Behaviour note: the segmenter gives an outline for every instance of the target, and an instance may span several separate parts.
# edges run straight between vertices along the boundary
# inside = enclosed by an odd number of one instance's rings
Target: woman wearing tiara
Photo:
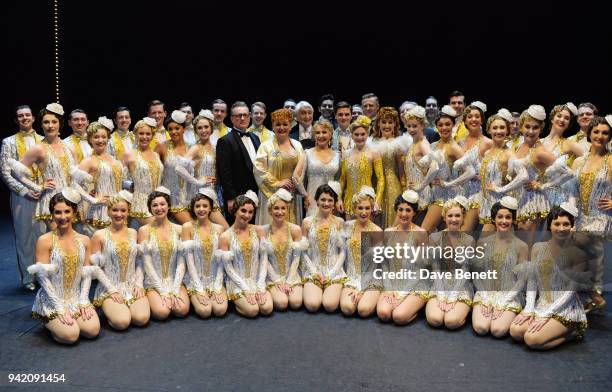
[[[177,317],[186,317],[189,311],[190,302],[188,294],[183,282],[185,271],[185,262],[180,237],[181,227],[170,222],[168,218],[168,213],[171,207],[170,192],[167,188],[159,187],[148,196],[147,205],[153,219],[150,223],[143,226],[138,230],[138,243],[145,270],[145,276],[144,283],[151,310],[152,317],[157,320],[163,320],[169,317],[171,313]]]
[[[423,220],[427,210],[432,200],[432,194],[430,184],[437,173],[438,165],[436,160],[431,160],[428,167],[421,165],[422,159],[432,152],[430,144],[424,135],[424,130],[427,125],[426,110],[420,106],[416,106],[404,114],[408,134],[412,137],[413,143],[409,148],[408,152],[403,158],[404,172],[404,176],[401,180],[403,188],[413,190],[418,193],[418,210],[417,215],[413,218],[415,223],[420,224]]]
[[[525,309],[515,318],[510,330],[512,337],[518,341],[524,341],[528,347],[543,350],[555,348],[564,342],[576,338],[581,339],[587,327],[586,315],[576,290],[576,277],[587,256],[574,241],[572,230],[578,211],[573,204],[563,203],[562,205],[553,207],[548,216],[547,225],[553,237],[548,241],[535,244],[531,252],[531,273],[529,277],[527,296]]]
[[[338,211],[346,213],[347,220],[353,216],[352,205],[352,198],[354,194],[358,193],[363,185],[372,186],[373,181],[371,176],[376,175],[376,196],[374,210],[375,215],[381,212],[385,184],[382,159],[378,151],[372,148],[366,144],[371,124],[371,120],[365,116],[359,116],[350,126],[351,136],[356,146],[341,161],[340,192],[335,195],[339,198],[343,198],[338,204]]]
[[[130,176],[133,182],[133,202],[131,206],[130,217],[134,218],[138,221],[139,225],[144,225],[153,221],[153,217],[149,211],[147,199],[150,193],[155,189],[160,186],[162,177],[163,165],[157,153],[151,150],[150,146],[156,124],[155,120],[146,116],[145,118],[137,122],[133,131],[136,137],[136,148],[126,153],[123,159],[124,165],[128,168]]]
[[[432,289],[426,307],[426,317],[429,324],[435,327],[444,326],[449,329],[457,329],[464,325],[472,303],[473,291],[471,280],[454,276],[457,269],[468,271],[470,262],[467,258],[461,259],[456,258],[455,252],[445,252],[442,254],[436,254],[431,260],[431,266],[432,272],[451,272],[451,279],[439,277],[433,280]],[[461,231],[466,210],[465,201],[461,202],[452,198],[445,203],[442,211],[447,229],[431,234],[429,238],[429,245],[443,249],[450,247],[454,249],[469,247],[474,247],[475,241],[471,236]],[[451,258],[446,254],[451,253]]]
[[[506,195],[498,202],[494,203],[490,211],[490,217],[495,233],[480,238],[477,244],[485,250],[482,258],[475,257],[473,261],[472,270],[482,271],[496,271],[497,279],[472,280],[478,290],[473,299],[472,326],[477,334],[483,336],[490,332],[494,337],[499,338],[506,336],[510,328],[512,321],[522,309],[523,303],[521,294],[526,285],[529,274],[526,262],[529,256],[527,244],[514,235],[513,229],[519,204],[516,199]],[[494,140],[497,145],[497,139],[494,134]]]
[[[32,191],[40,194],[36,209],[35,219],[44,221],[50,230],[55,229],[55,222],[52,218],[52,214],[49,208],[50,199],[65,188],[70,186],[71,182],[70,169],[75,166],[74,153],[60,138],[60,131],[63,125],[63,117],[64,112],[62,106],[53,102],[40,111],[39,116],[44,134],[42,142],[31,147],[19,162],[11,160],[9,162],[17,179]],[[33,178],[31,169],[36,166],[42,178]],[[77,211],[72,217],[77,221],[79,217]]]
[[[522,186],[528,178],[527,172],[520,162],[514,158],[513,152],[507,147],[506,142],[512,117],[511,113],[504,109],[488,119],[486,127],[487,133],[491,136],[493,143],[493,147],[485,152],[480,165],[479,173],[481,188],[479,195],[479,201],[480,209],[479,218],[480,222],[483,226],[483,231],[494,231],[495,227],[490,214],[492,206],[508,193]],[[510,173],[514,173],[514,178],[506,184],[506,179]]]
[[[381,205],[382,213],[380,221],[383,227],[388,227],[394,225],[395,221],[395,216],[394,203],[396,199],[402,192],[402,188],[400,180],[404,175],[403,171],[404,167],[401,159],[405,154],[412,143],[411,137],[408,135],[400,137],[400,122],[398,113],[393,107],[382,107],[378,112],[374,128],[373,146],[378,152],[382,159],[384,178],[383,200]],[[377,176],[376,180],[378,183],[379,179]]]
[[[89,265],[90,243],[89,238],[74,231],[72,225],[81,196],[73,189],[68,187],[51,197],[48,208],[52,215],[54,230],[39,237],[36,246],[36,263],[27,268],[29,273],[36,276],[41,287],[36,296],[32,310],[33,317],[40,319],[55,341],[64,344],[74,344],[80,336],[91,339],[98,335],[100,328],[99,318],[89,300],[89,292],[92,275],[97,276],[106,282],[100,270]]]
[[[375,285],[373,281],[366,278],[371,272],[368,266],[367,271],[362,269],[364,262],[362,258],[362,248],[368,249],[378,243],[377,238],[372,238],[372,232],[382,232],[381,228],[371,221],[374,205],[375,193],[373,188],[364,185],[359,192],[352,197],[353,208],[356,218],[345,223],[344,232],[346,251],[346,271],[348,279],[343,288],[340,299],[340,309],[344,315],[349,316],[357,312],[360,317],[370,317],[376,310],[376,306],[380,293],[380,288]],[[362,233],[366,233],[368,243],[362,244]]]
[[[440,136],[440,140],[432,144],[432,151],[419,162],[421,166],[428,167],[433,164],[439,166],[435,177],[431,184],[432,194],[432,202],[428,209],[422,225],[423,229],[430,232],[436,230],[442,219],[442,208],[445,202],[454,198],[457,194],[456,184],[459,184],[474,174],[474,170],[472,165],[465,165],[464,173],[459,177],[455,178],[453,171],[453,163],[463,156],[463,149],[457,144],[452,135],[452,130],[456,116],[456,111],[446,104],[441,110],[436,121],[436,126]],[[436,163],[432,163],[435,159]]]
[[[323,120],[316,122],[313,126],[313,131],[315,142],[315,147],[305,150],[296,167],[293,175],[293,179],[297,189],[304,198],[304,203],[307,209],[306,216],[313,216],[317,210],[317,205],[313,198],[317,188],[321,185],[326,184],[330,181],[335,180],[340,168],[340,152],[332,150],[330,145],[333,133],[333,125],[328,121]],[[303,183],[307,184],[305,189]]]
[[[338,195],[341,189],[337,182],[333,181],[328,184],[320,185],[315,194],[315,198],[318,208],[317,214],[304,220],[302,224],[302,235],[307,238],[309,245],[307,251],[302,254],[302,276],[304,284],[304,305],[309,312],[317,312],[322,305],[327,312],[334,312],[338,309],[343,284],[347,279],[344,269],[344,263],[346,254],[342,236],[343,220],[333,214],[334,206],[338,201]]]
[[[223,265],[221,260],[214,255],[219,245],[219,238],[224,230],[222,226],[214,223],[209,219],[214,207],[215,193],[213,188],[207,187],[200,189],[191,202],[190,207],[191,214],[195,217],[194,221],[183,224],[180,236],[183,241],[183,249],[189,274],[185,276],[186,287],[196,314],[203,318],[207,318],[214,314],[217,318],[226,314],[228,305],[227,294],[223,284]]]
[[[385,283],[385,290],[378,299],[377,312],[379,319],[385,322],[392,321],[398,325],[406,325],[415,319],[419,310],[425,306],[429,297],[429,281],[418,278],[420,269],[426,268],[428,262],[425,257],[419,257],[415,260],[409,260],[393,259],[388,261],[388,269],[393,272],[399,272],[402,268],[416,273],[414,278],[391,280]],[[407,190],[395,200],[394,206],[397,213],[397,225],[388,228],[384,231],[387,238],[387,246],[405,245],[419,247],[424,247],[428,243],[427,231],[412,222],[418,210],[418,195],[415,191]]]
[[[575,117],[579,111],[573,103],[569,102],[564,105],[558,105],[553,108],[549,116],[551,125],[549,134],[541,140],[542,146],[554,156],[560,169],[567,169],[563,172],[559,173],[557,172],[547,173],[547,177],[554,176],[561,176],[562,178],[546,190],[547,197],[551,206],[555,205],[559,205],[563,202],[568,201],[571,186],[562,186],[570,176],[567,167],[571,167],[576,158],[584,155],[585,151],[581,145],[574,141],[566,139],[563,135],[566,130],[571,126]]]
[[[577,183],[577,205],[579,209],[579,214],[576,226],[578,231],[591,233],[592,237],[597,237],[595,252],[596,256],[594,270],[594,285],[591,298],[586,301],[587,311],[595,310],[601,312],[605,309],[606,302],[602,295],[604,266],[604,257],[603,242],[606,236],[609,237],[612,232],[612,156],[607,146],[611,139],[612,115],[608,115],[604,118],[595,116],[587,130],[587,139],[591,146],[588,155],[575,159],[573,167]]]
[[[266,281],[268,258],[265,245],[262,247],[260,243],[265,234],[262,228],[249,223],[255,214],[255,210],[259,203],[257,195],[249,189],[245,194],[236,197],[233,209],[235,220],[231,227],[220,236],[219,243],[219,248],[214,254],[223,261],[227,277],[226,284],[229,299],[234,301],[237,313],[245,317],[253,318],[259,315],[270,315],[273,310],[273,302],[270,292],[266,290]]]
[[[109,196],[107,214],[111,221],[109,226],[94,233],[91,240],[91,260],[94,265],[98,265],[102,270],[115,290],[109,290],[100,284],[96,287],[93,304],[101,308],[111,327],[118,330],[126,330],[131,324],[141,327],[148,323],[150,316],[150,309],[143,285],[144,272],[141,260],[137,259],[138,248],[136,243],[137,235],[135,230],[127,227],[130,206],[133,196],[127,190],[121,190],[115,196]]]
[[[193,125],[198,139],[196,144],[191,147],[184,158],[184,165],[176,165],[175,168],[179,176],[190,184],[188,188],[189,199],[193,199],[201,188],[208,188],[212,189],[216,196],[213,200],[215,201],[209,216],[210,221],[220,225],[226,230],[229,226],[222,213],[222,207],[219,202],[220,198],[220,192],[217,192],[216,165],[215,147],[211,142],[210,137],[212,133],[214,116],[210,110],[202,110],[199,114],[193,121]]]
[[[466,107],[463,113],[463,120],[469,132],[466,138],[459,143],[465,152],[462,159],[455,162],[454,169],[463,172],[466,170],[466,165],[471,165],[473,170],[471,176],[464,179],[467,180],[459,193],[466,197],[469,202],[469,209],[466,214],[462,230],[468,231],[472,231],[477,227],[479,218],[481,185],[480,178],[478,174],[480,171],[481,161],[486,152],[493,146],[493,141],[483,134],[482,129],[485,118],[484,114],[487,108],[485,104],[479,101],[476,101]]]
[[[266,241],[262,241],[262,246],[265,246],[268,257],[267,287],[271,294],[275,310],[285,310],[289,307],[294,310],[299,309],[303,301],[303,288],[301,279],[298,272],[302,252],[307,251],[308,241],[302,238],[301,228],[287,220],[289,206],[292,201],[292,196],[285,188],[279,188],[270,198],[268,204],[268,212],[271,217],[271,223],[263,226]]]
[[[83,227],[84,232],[89,236],[93,235],[95,230],[104,228],[110,225],[112,220],[107,213],[107,203],[109,199],[117,194],[121,189],[122,184],[123,168],[122,164],[111,156],[107,151],[108,142],[113,126],[113,122],[105,117],[100,117],[97,121],[90,124],[87,129],[87,139],[93,150],[90,156],[81,161],[77,168],[73,169],[71,174],[74,188],[79,190],[82,198],[88,205],[83,208],[85,212],[85,221]]]
[[[275,137],[262,144],[257,151],[257,157],[254,163],[253,172],[259,188],[259,198],[261,202],[256,214],[256,222],[259,226],[270,222],[270,216],[267,210],[268,200],[278,189],[282,188],[292,193],[294,192],[295,185],[292,178],[295,169],[303,153],[302,145],[297,140],[290,138],[292,115],[290,109],[280,109],[271,113],[272,125]],[[302,217],[301,198],[297,198],[290,204],[287,218],[291,223],[300,224]]]
[[[159,155],[164,167],[161,185],[170,190],[171,194],[171,207],[170,212],[177,223],[182,224],[191,221],[191,216],[189,210],[189,202],[187,184],[177,173],[177,167],[185,165],[189,162],[183,158],[187,153],[188,147],[183,137],[186,121],[186,114],[176,109],[166,121],[165,127],[170,135],[170,139],[157,144],[155,150]]]

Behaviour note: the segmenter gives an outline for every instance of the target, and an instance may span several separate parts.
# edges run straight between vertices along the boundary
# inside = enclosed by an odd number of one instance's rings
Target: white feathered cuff
[[[181,245],[182,249],[183,252],[186,253],[193,251],[196,245],[196,241],[194,240],[189,240],[185,241],[182,241]]]
[[[103,267],[104,263],[104,256],[101,252],[97,252],[97,253],[91,255],[90,258],[92,265],[97,266]]]
[[[296,250],[302,251],[302,252],[307,250],[309,247],[309,242],[307,238],[308,237],[302,237],[299,241],[295,242],[292,243],[292,248]]]
[[[228,250],[229,251],[225,251],[218,249],[216,249],[214,254],[215,256],[224,262],[228,262],[229,261],[234,257],[234,253],[232,251]]]
[[[73,180],[80,184],[85,183],[89,183],[93,182],[93,176],[77,167],[73,167],[70,173]]]
[[[269,254],[273,253],[273,247],[272,242],[265,238],[260,238],[260,249],[265,251]]]
[[[29,168],[22,163],[16,160],[11,158],[7,162],[12,171],[18,176],[26,177],[27,178],[32,179],[32,173]]]
[[[58,271],[59,267],[57,264],[43,263],[35,263],[37,264],[30,265],[27,269],[28,273],[31,275],[37,275],[41,276],[48,275],[55,273]]]

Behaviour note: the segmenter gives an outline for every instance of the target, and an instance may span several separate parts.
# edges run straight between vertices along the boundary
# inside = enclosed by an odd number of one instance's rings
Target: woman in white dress
[[[307,209],[306,216],[313,216],[317,210],[317,205],[314,199],[314,195],[319,186],[336,179],[339,174],[340,162],[340,152],[333,150],[330,146],[333,133],[333,125],[324,119],[315,123],[313,127],[313,131],[315,142],[315,147],[305,150],[297,165],[293,176],[293,180],[296,184],[299,192],[304,198],[304,203]]]

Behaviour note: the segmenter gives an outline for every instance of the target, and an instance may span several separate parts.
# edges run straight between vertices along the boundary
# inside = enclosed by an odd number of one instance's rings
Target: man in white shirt
[[[188,102],[184,102],[180,104],[179,109],[182,112],[186,114],[185,130],[184,133],[183,138],[186,144],[190,146],[194,145],[197,141],[197,137],[193,128],[192,122],[194,117],[192,107]]]
[[[315,146],[312,132],[313,116],[314,111],[312,105],[305,101],[300,101],[296,106],[296,111],[297,125],[290,131],[290,137],[301,142],[304,149],[310,148]]]
[[[135,140],[133,133],[129,129],[131,122],[131,114],[128,108],[123,106],[116,109],[115,114],[115,118],[116,130],[111,135],[108,146],[109,154],[115,157],[116,159],[121,161],[125,153],[129,152],[133,149]]]
[[[264,121],[267,116],[266,109],[266,105],[262,102],[254,102],[251,107],[251,114],[252,122],[251,126],[246,130],[249,132],[254,132],[259,138],[262,144],[273,137],[274,137],[274,133],[266,127],[265,128]]]
[[[350,126],[352,115],[351,110],[351,106],[348,102],[342,101],[336,105],[335,112],[335,116],[338,126],[334,131],[332,139],[332,149],[341,153],[341,157],[344,157],[348,151],[354,147],[354,144],[350,130]]]
[[[85,158],[91,156],[93,150],[87,140],[87,133],[86,131],[89,124],[88,118],[86,112],[81,109],[75,109],[70,114],[68,124],[71,127],[73,134],[62,140],[68,145],[68,147],[75,151],[76,155],[77,163],[80,163]]]
[[[4,139],[2,143],[0,167],[3,180],[10,191],[10,202],[15,238],[15,246],[17,254],[17,262],[22,286],[31,291],[36,290],[32,277],[27,271],[27,267],[35,262],[35,247],[38,237],[44,233],[46,228],[42,222],[34,219],[35,212],[40,193],[32,191],[12,177],[11,168],[8,163],[9,159],[21,160],[29,148],[42,141],[42,137],[33,130],[34,117],[30,107],[26,105],[16,107],[16,122],[19,128],[17,133]],[[35,172],[32,177],[36,177]]]

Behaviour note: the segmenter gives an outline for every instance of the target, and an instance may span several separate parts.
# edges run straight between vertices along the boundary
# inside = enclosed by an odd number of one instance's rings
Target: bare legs
[[[89,339],[93,339],[98,336],[100,329],[100,323],[96,312],[93,310],[93,315],[87,321],[81,316],[72,320],[72,325],[64,324],[58,317],[45,324],[45,328],[49,330],[54,340],[62,344],[75,344],[80,336]]]
[[[470,232],[475,230],[478,225],[479,221],[479,209],[473,208],[469,210],[466,213],[461,230],[463,231]]]
[[[339,306],[342,289],[342,284],[336,283],[329,286],[323,290],[318,286],[311,282],[306,282],[304,286],[304,305],[309,312],[317,312],[322,305],[327,312],[335,312]]]
[[[541,350],[548,350],[556,347],[564,342],[573,339],[573,331],[566,327],[558,321],[552,318],[543,325],[539,331],[533,332],[529,330],[530,325],[534,323],[533,319],[528,320],[519,325],[515,323],[512,323],[510,329],[510,333],[513,339],[517,341],[524,341],[529,348]]]
[[[261,302],[258,303],[255,299],[255,294],[248,294],[252,296],[251,302],[246,296],[234,300],[235,305],[237,313],[245,317],[253,318],[259,315],[268,315],[272,313],[273,309],[273,302],[272,297],[269,291],[264,291],[266,292],[260,294],[261,296]]]
[[[449,329],[457,329],[464,325],[468,314],[471,308],[466,304],[462,302],[447,303],[445,302],[441,304],[437,298],[432,298],[427,302],[426,309],[426,317],[429,324],[434,327],[440,327],[444,326]],[[446,310],[442,310],[443,307]]]
[[[279,311],[284,311],[289,307],[293,310],[297,310],[302,306],[303,298],[303,287],[300,285],[291,286],[291,289],[288,295],[285,293],[279,290],[276,286],[272,286],[269,291],[272,297],[273,302],[274,306],[274,310]]]
[[[340,304],[340,308],[343,314],[347,316],[351,316],[357,311],[360,317],[366,318],[371,316],[375,312],[380,292],[376,290],[368,290],[361,293],[351,287],[344,287],[341,293]]]
[[[423,223],[421,227],[429,232],[437,231],[436,230],[442,218],[442,207],[435,204],[431,204],[428,209],[424,219],[423,218]]]
[[[379,298],[377,306],[377,313],[380,320],[384,322],[393,322],[398,325],[406,325],[415,319],[418,312],[426,303],[421,297],[415,294],[411,294],[402,299],[394,292],[383,292]]]

